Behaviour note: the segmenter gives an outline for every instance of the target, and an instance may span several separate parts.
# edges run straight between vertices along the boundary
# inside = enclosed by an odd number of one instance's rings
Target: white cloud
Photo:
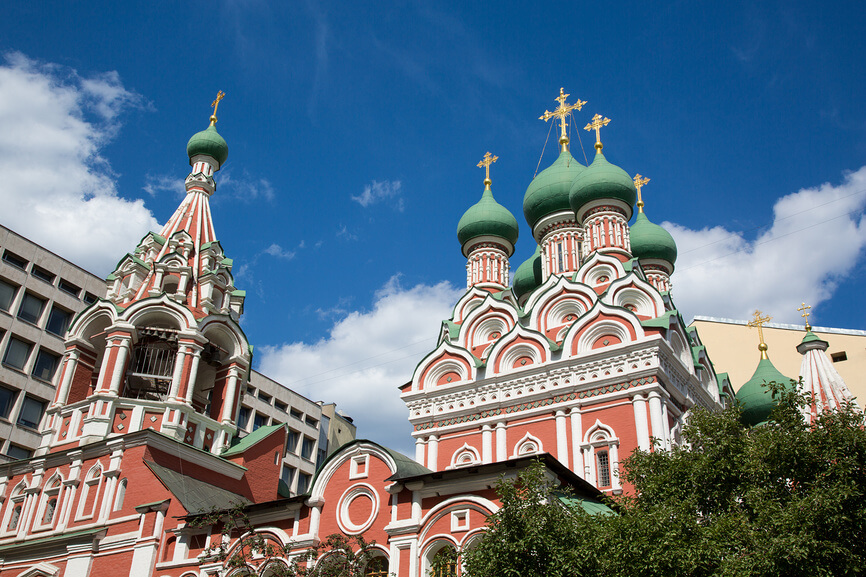
[[[160,225],[141,200],[126,200],[118,196],[114,174],[99,149],[119,131],[118,117],[127,107],[141,105],[141,97],[125,88],[116,72],[105,73],[91,78],[83,78],[74,70],[59,65],[39,63],[19,53],[10,53],[0,67],[0,201],[3,224],[100,275],[108,272],[118,259],[117,247],[133,247],[148,230],[158,230]]]
[[[402,196],[401,181],[379,181],[373,180],[371,184],[365,186],[364,191],[358,196],[351,196],[352,200],[359,203],[362,207],[366,208],[373,204],[383,201],[391,200],[395,209],[401,212],[404,210],[404,202]]]
[[[146,193],[152,197],[156,196],[161,192],[169,192],[180,198],[186,195],[185,183],[184,179],[168,175],[156,175],[148,174],[146,177],[146,182],[143,189]]]
[[[407,410],[400,398],[397,387],[409,381],[415,366],[423,356],[433,350],[441,321],[450,317],[452,307],[463,291],[455,288],[447,282],[403,288],[394,276],[376,295],[372,310],[351,312],[333,324],[328,336],[314,343],[294,342],[258,348],[261,372],[311,399],[337,403],[339,408],[354,418],[361,437],[368,438],[392,447],[410,455],[414,455]]]
[[[248,202],[261,199],[269,202],[274,200],[275,196],[275,192],[272,184],[267,178],[256,178],[252,176],[245,170],[238,176],[230,170],[220,174],[217,180],[217,199],[230,198]]]
[[[264,250],[264,253],[274,257],[287,260],[291,260],[296,256],[296,252],[294,251],[282,248],[279,244],[273,243],[268,248]],[[302,241],[298,248],[302,248],[304,242]]]
[[[677,268],[672,278],[675,303],[688,321],[694,314],[745,319],[757,308],[772,315],[777,322],[799,322],[798,306],[804,301],[814,306],[831,297],[837,285],[857,266],[866,242],[866,223],[863,212],[866,207],[866,165],[857,171],[845,174],[840,185],[825,184],[786,195],[775,203],[772,223],[753,240],[747,240],[742,232],[731,231],[721,226],[694,230],[670,223],[663,224],[673,235],[679,249]]]

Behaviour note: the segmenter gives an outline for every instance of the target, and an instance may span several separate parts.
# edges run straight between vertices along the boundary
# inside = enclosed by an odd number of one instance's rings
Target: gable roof
[[[183,507],[191,514],[196,514],[219,510],[229,509],[235,506],[252,504],[249,500],[242,496],[232,492],[188,476],[150,461],[144,460],[145,464],[168,490],[178,499]]]
[[[227,450],[219,455],[221,457],[228,457],[237,456],[267,437],[274,432],[281,428],[287,428],[286,424],[282,423],[280,424],[260,427],[251,433],[233,442],[233,445]]]

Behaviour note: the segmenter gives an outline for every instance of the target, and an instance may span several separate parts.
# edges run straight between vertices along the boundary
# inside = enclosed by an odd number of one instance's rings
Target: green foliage
[[[197,516],[189,521],[189,526],[195,528],[210,528],[219,532],[221,538],[204,551],[202,563],[222,562],[227,569],[245,568],[250,575],[258,575],[258,569],[268,566],[268,576],[279,577],[363,577],[365,569],[375,552],[375,542],[368,542],[361,536],[346,537],[340,534],[329,535],[325,540],[299,554],[291,555],[291,547],[275,543],[256,529],[243,506],[237,506],[229,510],[215,511]],[[290,559],[290,564],[286,564],[284,559]]]
[[[786,388],[771,385],[779,402],[767,423],[749,430],[741,425],[737,406],[719,413],[693,409],[683,433],[685,444],[670,451],[635,452],[622,463],[623,478],[636,492],[616,499],[617,515],[595,517],[562,508],[538,468],[499,485],[503,508],[491,517],[490,529],[475,549],[464,553],[469,577],[557,575],[570,576],[765,576],[862,575],[866,570],[866,436],[862,414],[854,407],[818,416],[810,425],[806,420],[810,400]]]

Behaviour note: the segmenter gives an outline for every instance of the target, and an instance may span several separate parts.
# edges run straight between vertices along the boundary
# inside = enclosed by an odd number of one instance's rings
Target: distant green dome
[[[187,152],[190,160],[197,155],[206,155],[216,159],[220,166],[226,161],[228,154],[228,147],[226,142],[219,134],[212,123],[208,128],[193,135],[189,141],[187,147]]]
[[[523,296],[529,294],[542,283],[541,259],[540,246],[537,245],[534,254],[517,268],[514,275],[512,283],[512,289],[518,300]]]
[[[506,239],[512,246],[517,242],[519,231],[518,223],[513,214],[495,200],[490,189],[486,188],[483,193],[480,201],[468,209],[461,218],[457,227],[457,234],[459,242],[463,245],[471,239],[482,236],[492,236]]]
[[[651,222],[643,212],[639,212],[634,223],[630,228],[631,255],[640,259],[659,259],[674,264],[677,257],[677,247],[671,234],[662,227]]]
[[[533,228],[545,216],[561,211],[571,209],[569,202],[569,192],[576,177],[587,169],[572,157],[569,151],[563,150],[553,164],[535,177],[526,190],[523,203],[523,210],[527,223]]]
[[[636,189],[630,176],[621,168],[608,162],[602,153],[598,151],[593,161],[575,180],[570,190],[569,199],[571,208],[577,213],[583,207],[592,201],[612,199],[621,201],[630,207],[634,207],[636,200]]]
[[[776,405],[777,401],[765,385],[766,383],[775,382],[789,388],[791,379],[781,374],[774,366],[768,358],[762,358],[759,363],[753,375],[736,393],[736,397],[741,407],[741,421],[748,426],[754,426],[765,422]]]

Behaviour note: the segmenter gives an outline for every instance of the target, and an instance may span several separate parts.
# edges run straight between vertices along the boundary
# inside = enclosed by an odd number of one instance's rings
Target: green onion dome
[[[541,261],[541,255],[540,246],[537,245],[534,254],[517,268],[512,281],[512,290],[519,301],[524,295],[528,295],[536,288],[542,284]]]
[[[484,236],[501,238],[507,240],[512,250],[518,238],[519,230],[517,221],[511,212],[497,202],[494,198],[490,188],[486,187],[479,202],[468,209],[461,218],[457,227],[457,236],[460,243],[465,246],[471,239]]]
[[[212,123],[208,128],[193,135],[189,141],[187,147],[187,152],[190,159],[198,155],[206,155],[213,158],[222,166],[226,160],[228,155],[228,147],[226,141],[221,137]]]
[[[569,199],[571,208],[580,216],[581,209],[593,201],[615,200],[621,202],[629,207],[627,218],[631,218],[631,212],[636,201],[636,189],[630,176],[621,168],[608,162],[600,150],[599,150],[591,164],[577,176],[570,190]]]
[[[741,421],[747,426],[756,426],[766,421],[777,402],[765,384],[774,382],[789,388],[791,379],[781,374],[774,366],[766,355],[766,345],[762,345],[762,357],[752,377],[737,391],[736,396],[741,408]]]
[[[641,210],[637,215],[635,223],[630,226],[630,238],[632,255],[640,259],[657,259],[665,261],[673,265],[677,257],[677,247],[671,234],[662,227],[651,222]]]
[[[574,159],[568,150],[563,150],[555,162],[536,176],[529,185],[524,196],[523,209],[527,223],[533,228],[544,217],[563,210],[570,210],[569,193],[576,177],[587,169]]]

